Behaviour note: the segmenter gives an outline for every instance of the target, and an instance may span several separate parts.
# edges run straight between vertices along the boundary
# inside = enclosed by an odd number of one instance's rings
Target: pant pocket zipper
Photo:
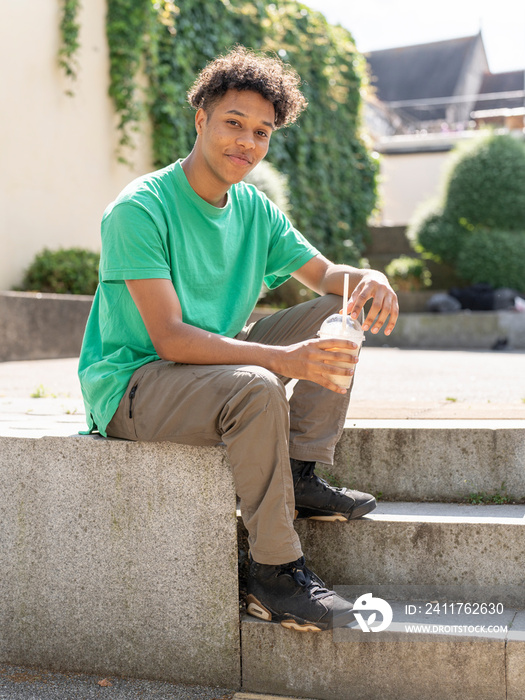
[[[133,399],[134,399],[136,392],[137,388],[137,384],[133,386],[129,394],[130,403],[129,404],[129,416],[130,420],[133,417],[132,412]]]

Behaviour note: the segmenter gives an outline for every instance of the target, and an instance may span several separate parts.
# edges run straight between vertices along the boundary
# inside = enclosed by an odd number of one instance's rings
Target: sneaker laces
[[[278,575],[288,574],[292,576],[296,583],[307,590],[310,597],[318,599],[326,598],[334,593],[327,589],[319,577],[306,566],[304,556],[297,560],[288,564],[282,565],[281,570]]]
[[[336,495],[343,496],[343,489],[331,486],[328,482],[321,478],[314,472],[315,468],[315,462],[304,462],[305,465],[301,471],[299,475],[301,479],[312,479],[317,486],[321,486],[323,489],[325,491],[329,489]]]

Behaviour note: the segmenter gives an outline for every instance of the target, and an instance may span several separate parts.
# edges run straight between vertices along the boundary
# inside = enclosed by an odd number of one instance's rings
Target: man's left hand
[[[399,309],[397,297],[384,274],[374,270],[365,270],[363,274],[361,281],[357,284],[350,297],[347,309],[352,319],[358,318],[365,304],[370,299],[374,299],[363,323],[363,330],[369,330],[373,333],[378,333],[382,326],[389,320],[384,330],[385,335],[390,335],[395,326],[399,313]]]

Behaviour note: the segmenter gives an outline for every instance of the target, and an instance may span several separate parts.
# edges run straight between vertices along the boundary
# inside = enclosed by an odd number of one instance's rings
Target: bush
[[[442,202],[435,202],[416,218],[409,228],[409,237],[416,250],[425,256],[452,265],[459,276],[467,283],[485,282],[495,287],[511,287],[524,290],[523,272],[525,261],[524,247],[525,225],[525,144],[511,136],[490,134],[459,148],[451,160],[445,183]]]
[[[523,230],[525,219],[525,143],[509,135],[489,135],[459,149],[453,160],[445,186],[445,196],[444,215],[447,220],[457,223],[467,230],[472,230],[479,226],[486,228],[513,231]]]
[[[99,254],[94,252],[79,248],[61,249],[53,251],[46,248],[37,255],[25,273],[21,289],[28,291],[36,291],[48,293],[94,295],[98,282]]]
[[[412,224],[407,231],[407,235],[415,250],[426,255],[437,262],[454,264],[461,248],[462,240],[469,231],[447,219],[440,210],[430,210],[427,214]]]
[[[457,268],[460,275],[467,281],[471,283],[489,283],[493,288],[509,287],[525,293],[525,232],[515,232],[496,230],[489,230],[475,232],[466,240],[458,257]]]
[[[393,286],[398,291],[416,291],[431,285],[431,275],[424,261],[419,258],[403,255],[393,260],[386,266],[385,271]]]

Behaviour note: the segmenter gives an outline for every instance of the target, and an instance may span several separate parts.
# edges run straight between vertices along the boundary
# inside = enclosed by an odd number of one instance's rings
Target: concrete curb
[[[478,311],[474,312],[465,310],[455,313],[413,313],[403,314],[399,317],[396,327],[390,336],[385,336],[382,331],[375,335],[368,333],[366,342],[372,347],[383,346],[404,348],[483,349],[494,349],[497,343],[513,349],[525,349],[525,314],[513,311]]]
[[[0,349],[0,361],[51,359],[78,356],[81,347],[85,327],[93,299],[91,296],[51,294],[20,292],[10,292],[0,291],[0,335],[2,342]]]

